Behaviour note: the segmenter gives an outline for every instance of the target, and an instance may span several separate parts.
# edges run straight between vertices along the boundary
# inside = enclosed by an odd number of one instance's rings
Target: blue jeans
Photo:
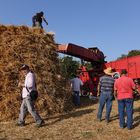
[[[77,91],[73,91],[73,102],[76,106],[79,105],[80,105],[80,99],[79,92]]]
[[[109,121],[111,111],[112,107],[112,105],[113,93],[111,92],[101,92],[100,98],[99,101],[99,106],[98,111],[97,118],[101,120],[102,116],[102,113],[105,105],[106,103],[106,120]]]
[[[34,106],[34,103],[28,95],[27,97],[22,100],[22,103],[20,109],[19,119],[18,123],[20,124],[24,124],[25,123],[25,119],[28,111],[30,113],[38,125],[39,124],[43,121],[42,120],[40,116],[36,110]]]
[[[133,121],[133,99],[129,99],[131,98],[127,99],[118,100],[118,107],[119,117],[120,123],[120,127],[124,127],[125,125],[125,108],[126,110],[127,122],[126,122],[128,130],[129,129],[133,128],[132,127]]]

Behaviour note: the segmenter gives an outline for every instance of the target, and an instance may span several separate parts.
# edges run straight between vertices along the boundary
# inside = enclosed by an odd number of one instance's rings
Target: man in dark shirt
[[[100,95],[99,103],[99,107],[97,117],[98,120],[101,121],[102,115],[103,110],[106,103],[106,122],[108,123],[110,118],[110,114],[112,107],[113,91],[114,91],[113,86],[114,88],[114,79],[112,77],[112,70],[110,67],[104,70],[105,75],[101,77],[100,78],[98,86],[98,95]]]
[[[42,23],[43,20],[48,26],[48,23],[44,17],[43,15],[45,14],[42,12],[39,13],[35,13],[37,14],[33,16],[32,21],[33,25],[31,26],[36,27],[38,27],[43,28]]]

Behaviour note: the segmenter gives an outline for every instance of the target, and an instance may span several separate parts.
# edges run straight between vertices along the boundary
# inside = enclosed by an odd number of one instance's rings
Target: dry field
[[[44,126],[40,128],[36,128],[32,118],[28,118],[26,124],[27,122],[26,126],[22,127],[15,126],[15,122],[14,121],[8,122],[0,122],[0,140],[140,140],[140,100],[134,102],[134,129],[130,130],[127,130],[127,128],[121,129],[120,130],[119,125],[117,107],[117,101],[113,101],[113,109],[111,115],[111,122],[107,125],[104,119],[105,114],[103,112],[103,120],[100,122],[96,121],[96,117],[98,104],[97,101],[92,101],[86,98],[82,98],[82,105],[80,108],[76,108],[71,112],[64,114],[58,114],[54,116],[50,116],[44,117],[45,121],[45,125]]]

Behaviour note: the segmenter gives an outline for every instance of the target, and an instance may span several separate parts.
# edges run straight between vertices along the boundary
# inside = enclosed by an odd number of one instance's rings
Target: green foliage
[[[130,57],[140,55],[140,50],[132,50],[127,53],[129,54],[122,54],[121,57],[118,57],[117,60],[122,59],[126,57]]]
[[[140,50],[131,50],[130,52],[129,50],[128,57],[139,55],[140,55]]]
[[[127,55],[126,54],[122,54],[121,56],[117,58],[117,60],[122,59],[127,57]]]
[[[77,69],[79,68],[79,63],[80,65],[79,61],[76,61],[72,59],[74,58],[67,56],[66,57],[60,58],[60,65],[61,75],[68,79],[72,78],[73,74],[76,74]]]
[[[86,62],[85,65],[87,70],[89,70],[93,69],[93,67],[91,63],[90,62]]]

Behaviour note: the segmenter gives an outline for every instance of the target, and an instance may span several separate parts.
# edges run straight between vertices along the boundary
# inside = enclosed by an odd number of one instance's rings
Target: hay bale
[[[57,47],[54,40],[53,36],[45,34],[43,30],[39,29],[29,28],[25,26],[8,26],[0,25],[0,120],[16,119],[18,116],[20,104],[20,90],[17,86],[18,82],[24,79],[22,75],[20,74],[19,69],[21,66],[21,64],[28,64],[35,73],[37,82],[37,87],[40,94],[38,99],[37,106],[40,112],[44,112],[47,114],[52,114],[58,112],[62,112],[68,104],[71,106],[70,98],[70,94],[67,94],[66,85],[64,80],[60,79],[56,76],[60,73],[58,55],[56,51]]]

